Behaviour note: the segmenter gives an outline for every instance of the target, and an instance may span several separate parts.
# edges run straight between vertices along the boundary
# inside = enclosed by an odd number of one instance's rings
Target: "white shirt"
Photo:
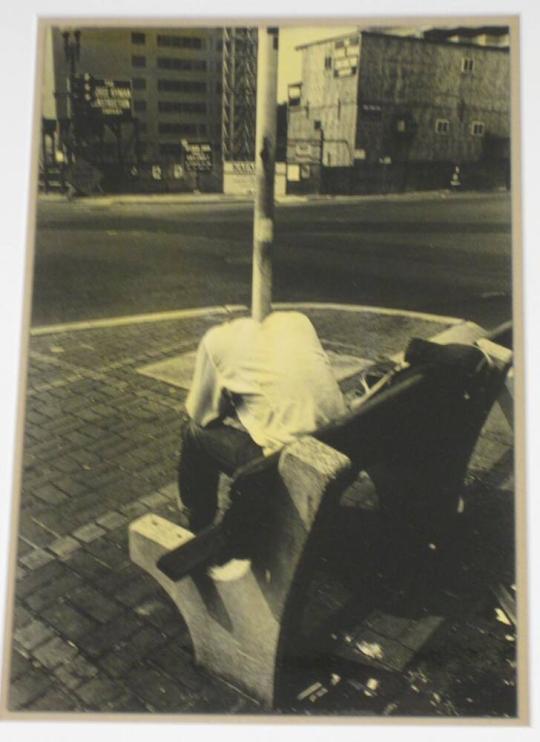
[[[186,408],[191,418],[203,427],[221,416],[222,391],[227,390],[241,397],[236,404],[237,416],[252,438],[267,454],[278,449],[299,435],[312,432],[320,426],[336,418],[346,411],[345,403],[325,352],[309,319],[299,312],[273,312],[260,323],[250,318],[236,319],[210,329],[199,343],[192,386],[186,401]]]

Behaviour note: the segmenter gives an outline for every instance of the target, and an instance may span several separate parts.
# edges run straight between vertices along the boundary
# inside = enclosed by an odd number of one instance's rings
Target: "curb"
[[[283,206],[312,203],[358,203],[385,200],[409,201],[431,199],[475,199],[507,192],[504,188],[492,191],[468,191],[454,192],[446,189],[431,191],[417,191],[402,193],[352,195],[335,195],[315,194],[279,196],[275,198],[275,203]],[[139,205],[143,204],[154,205],[204,205],[220,203],[241,204],[250,204],[254,202],[254,197],[247,194],[188,194],[125,194],[81,197],[74,202],[78,204],[107,206],[124,205]],[[49,203],[69,203],[64,195],[57,194],[46,194],[40,193],[38,197],[38,202]]]
[[[30,337],[74,331],[78,331],[126,325],[196,318],[212,314],[225,315],[248,310],[247,305],[216,305],[197,308],[192,308],[153,313],[108,318],[35,327],[30,328]],[[466,319],[419,312],[411,310],[361,305],[309,302],[275,302],[272,307],[279,310],[296,310],[305,309],[354,313],[379,314],[389,316],[406,317],[452,325],[467,323]]]

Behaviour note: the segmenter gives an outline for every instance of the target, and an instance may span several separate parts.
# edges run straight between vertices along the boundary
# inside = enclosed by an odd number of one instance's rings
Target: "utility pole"
[[[64,54],[65,60],[68,66],[69,72],[67,76],[68,84],[68,98],[71,110],[67,114],[73,116],[73,92],[71,87],[76,73],[77,65],[80,59],[81,43],[81,33],[78,29],[73,32],[67,31],[62,32]]]
[[[80,60],[81,42],[81,33],[79,29],[74,31],[66,31],[62,32],[64,55],[69,71],[67,77],[67,96],[68,106],[67,115],[69,122],[70,132],[74,139],[78,138],[76,134],[74,121],[75,117],[74,92],[73,87],[75,80],[77,65]],[[68,163],[73,164],[73,149],[69,145],[68,152]]]
[[[255,157],[255,173],[256,185],[254,213],[252,288],[252,317],[260,323],[271,311],[272,279],[272,252],[274,225],[274,176],[275,170],[276,136],[278,38],[278,29],[259,27],[258,34],[257,91]]]

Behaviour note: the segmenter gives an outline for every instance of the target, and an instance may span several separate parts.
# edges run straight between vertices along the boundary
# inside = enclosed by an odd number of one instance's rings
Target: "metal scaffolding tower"
[[[256,27],[225,27],[223,33],[223,105],[222,128],[222,148],[224,161],[235,161],[254,162],[254,156],[256,115],[257,49],[257,37],[258,31]]]

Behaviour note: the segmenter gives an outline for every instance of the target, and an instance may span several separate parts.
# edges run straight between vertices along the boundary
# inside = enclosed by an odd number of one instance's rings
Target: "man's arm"
[[[217,419],[221,418],[224,413],[223,388],[220,382],[217,370],[207,350],[204,336],[198,347],[192,384],[186,402],[186,409],[189,415],[197,424],[204,426]]]

